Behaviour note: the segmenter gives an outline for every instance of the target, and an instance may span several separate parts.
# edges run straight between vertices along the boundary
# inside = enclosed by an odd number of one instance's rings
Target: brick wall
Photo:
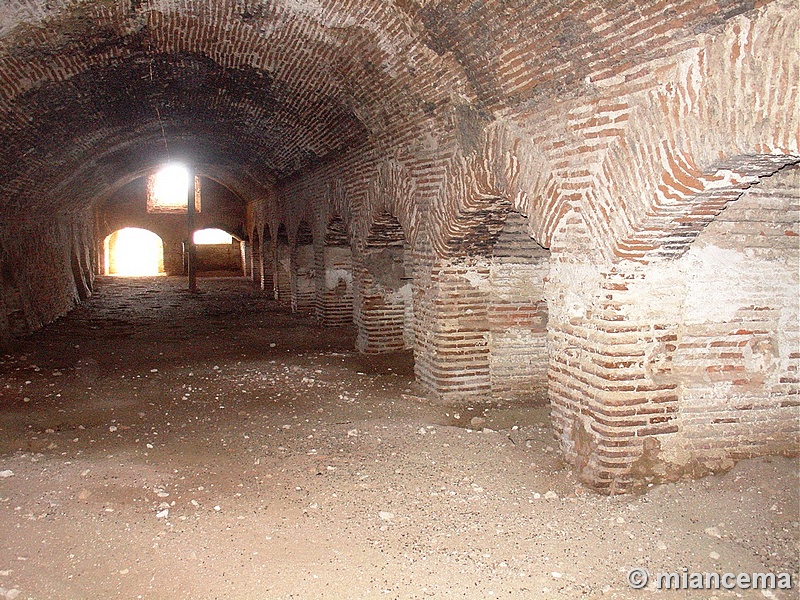
[[[701,233],[685,257],[675,267],[687,270],[677,338],[664,352],[671,360],[664,376],[680,383],[678,434],[662,444],[662,455],[678,462],[699,461],[704,469],[716,469],[727,460],[797,449],[797,408],[800,404],[798,369],[800,362],[800,339],[798,307],[800,284],[798,248],[800,229],[800,167],[788,167],[749,189]]]
[[[153,232],[161,238],[164,249],[164,269],[167,275],[178,275],[185,274],[184,245],[188,239],[188,226],[186,214],[147,213],[147,177],[139,177],[126,184],[112,194],[97,210],[98,231],[98,249],[102,256],[102,244],[106,236],[125,227],[136,227]],[[202,181],[202,210],[196,214],[196,229],[220,228],[241,238],[244,237],[245,204],[223,185],[204,177]]]
[[[16,228],[12,233],[6,226],[0,227],[0,314],[0,340],[7,342],[13,337],[24,335],[63,315],[79,301],[86,298],[91,292],[96,271],[96,255],[93,251],[93,225],[89,211],[80,214],[56,216],[46,223],[36,223]]]
[[[231,244],[212,244],[198,245],[196,250],[197,256],[197,266],[198,274],[208,273],[212,274],[232,276],[243,275],[240,243],[235,239]]]

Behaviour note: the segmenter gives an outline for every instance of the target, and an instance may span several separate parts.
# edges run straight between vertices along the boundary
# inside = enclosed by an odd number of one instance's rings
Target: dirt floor
[[[180,278],[99,279],[95,296],[63,319],[18,344],[0,359],[0,598],[73,599],[138,598],[156,599],[579,598],[795,598],[798,573],[798,461],[780,457],[741,462],[731,472],[694,482],[651,487],[644,495],[603,497],[583,488],[560,460],[544,407],[468,405],[446,407],[424,400],[413,381],[413,358],[407,354],[368,358],[353,353],[353,329],[317,329],[310,318],[286,314],[242,278],[200,280],[201,293],[190,296]],[[658,572],[791,572],[796,588],[791,591],[667,591],[630,589],[625,576],[635,566]]]

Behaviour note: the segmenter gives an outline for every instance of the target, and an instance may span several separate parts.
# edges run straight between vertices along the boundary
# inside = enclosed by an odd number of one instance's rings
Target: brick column
[[[276,298],[281,306],[285,308],[291,308],[292,304],[292,258],[290,249],[288,243],[279,241],[276,250],[277,255],[276,270]]]
[[[547,396],[547,333],[548,309],[544,294],[544,284],[548,275],[550,252],[537,244],[528,233],[526,219],[517,213],[510,213],[502,233],[492,249],[489,272],[488,323],[489,328],[490,370],[492,394],[495,398],[512,399],[545,403]]]
[[[667,466],[657,454],[663,442],[679,430],[676,419],[679,408],[678,384],[670,377],[671,356],[677,336],[678,315],[671,292],[674,281],[661,279],[640,265],[604,267],[583,263],[558,262],[551,273],[549,393],[554,430],[566,460],[575,467],[583,481],[601,491],[612,493],[626,491],[638,478],[663,475]]]
[[[249,241],[244,241],[244,240],[240,242],[240,247],[241,257],[243,272],[246,277],[250,276],[252,269],[252,249]]]
[[[161,236],[163,247],[164,270],[167,276],[171,276],[186,275],[184,260],[184,241],[180,235],[166,235],[162,232]]]
[[[436,396],[444,400],[470,398],[489,401],[491,394],[489,359],[489,321],[488,316],[489,262],[485,259],[420,260],[418,271],[418,292],[415,307],[417,321],[416,330],[415,373],[420,384]]]
[[[315,280],[316,286],[316,317],[326,326],[335,327],[353,323],[353,262],[351,248],[347,245],[340,246],[324,246],[318,254],[316,264],[317,276]]]
[[[263,255],[260,237],[259,237],[257,233],[252,242],[252,259],[251,263],[250,276],[255,285],[263,289],[263,277],[264,273],[263,264]]]
[[[293,304],[296,310],[302,312],[307,312],[312,310],[315,304],[316,290],[316,271],[314,257],[314,248],[313,244],[305,244],[295,247],[293,254],[293,263],[295,268],[293,270],[295,280]]]
[[[382,353],[396,351],[406,348],[406,305],[411,302],[411,282],[406,278],[402,246],[386,246],[375,248],[366,247],[354,261],[353,274],[356,291],[354,301],[354,319],[358,330],[356,346],[361,353]]]

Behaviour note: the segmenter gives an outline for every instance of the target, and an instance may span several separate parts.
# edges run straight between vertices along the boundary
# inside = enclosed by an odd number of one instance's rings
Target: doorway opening
[[[104,275],[136,277],[164,275],[164,258],[163,243],[160,237],[154,233],[144,229],[134,228],[129,227],[118,230],[107,236],[104,241]]]
[[[221,277],[244,276],[242,261],[240,240],[223,230],[216,228],[206,228],[194,232],[193,239],[196,246],[196,271],[199,276],[206,277]]]

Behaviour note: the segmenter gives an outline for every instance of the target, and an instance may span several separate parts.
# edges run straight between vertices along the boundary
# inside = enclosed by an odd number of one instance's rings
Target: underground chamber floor
[[[645,598],[649,592],[629,589],[625,573],[637,566],[653,571],[790,572],[797,577],[798,501],[796,461],[779,457],[743,462],[726,474],[694,482],[653,487],[644,495],[606,498],[583,488],[559,460],[544,407],[439,406],[423,399],[413,382],[413,360],[407,353],[366,359],[353,352],[353,329],[318,329],[309,317],[286,314],[244,279],[200,280],[201,294],[189,294],[182,279],[99,279],[94,297],[59,321],[14,345],[0,360],[0,598],[316,599],[404,598]],[[759,592],[718,590],[714,597],[765,597]],[[709,592],[669,592],[670,597],[710,598]],[[777,590],[773,597],[793,597]]]

